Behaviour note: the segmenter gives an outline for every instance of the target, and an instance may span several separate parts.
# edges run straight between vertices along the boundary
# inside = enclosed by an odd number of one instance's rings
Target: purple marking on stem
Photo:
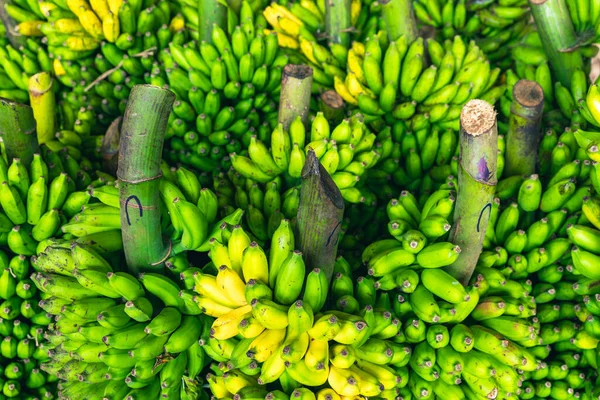
[[[488,167],[487,160],[486,162],[485,157],[481,157],[481,158],[478,162],[478,173],[477,178],[480,179],[487,181],[491,178],[491,172]]]

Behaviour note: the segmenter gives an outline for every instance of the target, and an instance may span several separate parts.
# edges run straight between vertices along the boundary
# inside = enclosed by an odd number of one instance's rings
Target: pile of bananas
[[[511,47],[517,43],[528,29],[527,23],[530,17],[528,5],[526,0],[489,1],[476,3],[462,0],[455,1],[451,0],[441,1],[419,0],[413,2],[415,15],[419,21],[426,25],[432,26],[438,30],[436,34],[443,39],[450,39],[456,35],[474,39],[491,62],[504,67],[510,66],[513,61],[509,58]]]
[[[202,382],[196,378],[205,365],[205,353],[197,341],[206,319],[191,292],[181,290],[177,283],[161,273],[143,273],[136,277],[126,272],[113,269],[108,259],[109,253],[103,253],[101,248],[69,241],[47,247],[34,261],[36,271],[31,278],[44,297],[39,306],[54,317],[46,337],[49,360],[42,364],[42,370],[60,378],[59,393],[60,398],[91,398],[97,396],[112,398],[184,398],[202,393]],[[168,261],[169,265],[186,266],[186,257],[176,256]]]

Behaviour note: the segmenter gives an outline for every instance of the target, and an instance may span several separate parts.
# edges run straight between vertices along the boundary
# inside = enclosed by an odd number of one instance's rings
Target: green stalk
[[[37,122],[37,138],[39,143],[42,144],[55,139],[56,127],[56,120],[55,118],[57,111],[55,100],[55,94],[53,88],[53,77],[47,72],[41,72],[30,77],[28,87],[30,98],[30,104],[33,109],[33,113]]]
[[[416,20],[411,0],[380,0],[379,2],[382,7],[382,12],[388,34],[390,41],[394,41],[402,36],[406,37],[408,43],[410,43],[418,37],[418,32]]]
[[[543,90],[537,82],[526,80],[520,80],[513,86],[513,101],[511,105],[511,111],[507,136],[504,173],[508,176],[521,175],[530,175],[535,173],[538,148],[544,104]]]
[[[101,151],[103,160],[103,167],[105,171],[113,175],[116,174],[118,166],[118,161],[120,137],[120,133],[122,117],[117,117],[109,126],[103,138]]]
[[[313,71],[311,67],[304,65],[297,65],[289,64],[284,67],[282,75],[281,91],[278,115],[278,122],[283,124],[283,129],[288,130],[290,125],[297,116],[300,116],[306,128],[309,128],[309,112],[313,75]]]
[[[576,48],[573,52],[569,50],[577,43],[577,38],[565,0],[529,0],[532,13],[545,51],[556,78],[566,87],[570,89],[571,76],[574,70],[579,69],[583,69],[583,60],[580,53]]]
[[[323,113],[324,117],[328,120],[331,126],[335,126],[343,120],[344,116],[345,109],[345,104],[343,100],[339,94],[333,90],[327,90],[321,94],[320,99],[320,109]]]
[[[454,223],[449,235],[449,240],[461,248],[461,252],[456,262],[445,269],[464,285],[468,284],[482,249],[482,245],[491,211],[497,180],[497,151],[498,153],[496,114],[493,107],[488,103],[482,100],[471,100],[463,108],[461,113],[460,148],[460,155],[458,173],[458,191],[454,214]]]
[[[117,176],[119,180],[121,208],[121,222],[124,250],[129,269],[135,273],[146,271],[162,271],[162,265],[170,253],[170,244],[163,241],[161,229],[159,202],[159,181],[162,176],[160,166],[165,132],[175,97],[174,92],[151,85],[135,85],[130,94],[122,125]]]
[[[326,32],[329,44],[340,44],[347,48],[350,46],[350,28],[352,27],[351,18],[351,13],[350,0],[328,0],[326,3],[326,18],[325,22],[326,26]]]
[[[198,4],[199,24],[198,28],[200,41],[205,41],[212,44],[212,38],[213,24],[217,25],[226,31],[227,29],[227,7],[222,4],[219,0],[200,0]]]
[[[36,121],[31,107],[23,104],[0,98],[0,135],[2,138],[5,146],[8,163],[15,158],[19,158],[24,165],[28,167],[38,146],[36,134]]]
[[[337,186],[320,163],[312,149],[307,152],[306,161],[302,171],[302,182],[296,226],[299,248],[302,252],[307,268],[319,268],[324,271],[329,281],[331,281],[337,252],[338,242],[344,210],[344,201]]]

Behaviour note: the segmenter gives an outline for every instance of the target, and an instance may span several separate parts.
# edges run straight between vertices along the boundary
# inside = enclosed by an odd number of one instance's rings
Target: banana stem
[[[454,223],[449,235],[449,240],[461,248],[461,252],[456,262],[445,269],[464,285],[468,284],[482,249],[482,245],[491,211],[497,180],[497,154],[498,150],[496,114],[493,107],[488,103],[482,100],[471,100],[463,107],[460,119],[461,123],[460,138],[460,155],[458,173],[458,191],[454,215]]]
[[[326,32],[329,44],[340,44],[347,48],[350,46],[350,29],[352,25],[351,20],[351,13],[350,0],[328,0],[326,3]]]
[[[160,166],[165,132],[175,97],[171,91],[150,85],[135,85],[130,94],[122,125],[117,176],[119,180],[121,209],[121,222],[124,250],[130,272],[161,271],[164,262],[170,253],[170,243],[163,242],[160,220],[161,214],[159,208],[159,181],[162,176]]]
[[[56,131],[56,110],[55,95],[53,87],[54,80],[48,72],[41,72],[30,77],[28,84],[28,89],[30,98],[30,102],[37,125],[37,140],[41,144],[54,140]]]
[[[301,116],[302,121],[307,128],[309,128],[309,113],[312,83],[313,77],[313,70],[310,66],[289,64],[284,67],[282,75],[280,100],[278,114],[278,122],[282,123],[284,130],[288,130],[290,125],[297,116]]]
[[[333,90],[327,90],[321,94],[320,99],[320,108],[323,113],[324,117],[328,120],[331,126],[336,126],[344,117],[344,109],[345,105],[342,97]]]
[[[205,41],[212,44],[212,38],[213,24],[217,25],[226,31],[227,25],[227,8],[218,0],[202,0],[198,2],[199,25],[198,28],[200,41]]]
[[[543,91],[540,85],[535,81],[523,80],[519,80],[513,88],[513,101],[511,105],[511,112],[509,120],[509,127],[507,135],[507,141],[504,172],[506,176],[523,175],[530,175],[535,173],[539,139],[544,105],[544,100]]]
[[[418,32],[416,20],[411,0],[381,0],[382,12],[388,34],[389,40],[394,41],[403,36],[405,36],[409,44],[418,37]]]
[[[0,98],[0,134],[4,143],[8,162],[15,158],[19,158],[25,166],[29,166],[37,149],[38,145],[36,134],[36,122],[33,111],[31,107],[23,104]]]
[[[532,13],[546,54],[557,79],[565,86],[569,88],[570,86],[572,72],[577,69],[583,69],[583,61],[580,53],[577,49],[569,50],[577,43],[577,38],[565,0],[529,0]]]
[[[17,49],[21,46],[26,46],[26,37],[20,34],[16,29],[17,23],[10,16],[6,10],[5,5],[9,3],[9,0],[0,0],[0,20],[4,26],[6,31],[7,36],[12,46]]]
[[[117,117],[109,126],[103,138],[101,151],[103,159],[103,166],[105,171],[113,175],[116,174],[118,166],[118,160],[120,136],[120,132],[122,117]]]
[[[296,226],[299,247],[303,254],[307,268],[311,269],[317,267],[324,271],[329,281],[331,280],[337,252],[338,242],[344,210],[344,201],[337,186],[320,163],[312,149],[307,152],[305,164],[302,171],[302,182]]]

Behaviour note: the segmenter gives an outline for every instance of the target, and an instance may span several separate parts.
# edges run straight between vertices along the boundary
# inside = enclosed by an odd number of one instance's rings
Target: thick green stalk
[[[537,82],[526,80],[519,80],[513,88],[513,101],[511,105],[511,111],[507,136],[504,173],[506,176],[523,175],[530,175],[535,173],[538,148],[544,104],[543,90]]]
[[[328,0],[326,3],[326,32],[329,44],[340,44],[347,48],[350,46],[350,28],[352,27],[351,18],[351,13],[350,0]]]
[[[200,41],[204,40],[209,43],[212,43],[212,39],[213,23],[225,30],[227,29],[227,8],[218,0],[200,0],[198,4],[199,24],[198,28]]]
[[[319,268],[325,272],[329,281],[331,280],[337,252],[338,242],[344,210],[344,201],[337,186],[320,163],[312,149],[307,152],[306,161],[302,171],[302,182],[296,227],[299,247],[303,254],[305,262],[308,268]]]
[[[570,89],[571,75],[577,69],[583,69],[583,62],[582,57],[579,51],[568,51],[577,43],[577,38],[565,0],[529,0],[531,9],[544,49],[556,78],[565,86]]]
[[[129,269],[134,273],[146,271],[160,271],[165,260],[170,255],[170,243],[163,242],[160,220],[161,214],[159,208],[159,181],[162,175],[160,168],[164,137],[175,97],[174,92],[151,85],[135,85],[130,94],[122,125],[117,176],[119,177],[121,209],[121,222],[124,250]]]
[[[8,163],[14,158],[19,158],[25,166],[29,166],[37,149],[38,145],[36,133],[36,121],[31,107],[23,104],[0,98],[0,137],[2,137],[6,150]]]
[[[383,17],[385,21],[386,27],[390,41],[394,41],[403,36],[405,36],[409,44],[418,37],[418,32],[416,20],[411,0],[380,0],[379,3],[381,4]]]
[[[309,129],[309,112],[313,74],[313,69],[305,65],[295,65],[289,64],[284,67],[282,76],[280,101],[278,115],[278,122],[283,124],[284,129],[287,130],[294,119],[300,115],[305,126]]]
[[[47,72],[41,72],[30,77],[28,84],[28,89],[30,98],[30,102],[37,124],[37,138],[39,143],[42,144],[55,139],[56,129],[56,119],[57,111],[53,86],[54,80],[52,76]]]
[[[344,117],[344,112],[345,104],[343,100],[339,94],[333,90],[327,90],[321,94],[320,99],[320,109],[325,117],[329,122],[331,126],[336,126]]]
[[[491,211],[497,180],[497,151],[498,153],[496,114],[494,108],[488,103],[482,100],[471,100],[463,108],[461,113],[460,148],[460,154],[458,176],[458,191],[454,214],[454,222],[448,239],[461,248],[461,252],[456,262],[445,269],[462,283],[466,285],[470,279],[482,249],[482,245]]]

